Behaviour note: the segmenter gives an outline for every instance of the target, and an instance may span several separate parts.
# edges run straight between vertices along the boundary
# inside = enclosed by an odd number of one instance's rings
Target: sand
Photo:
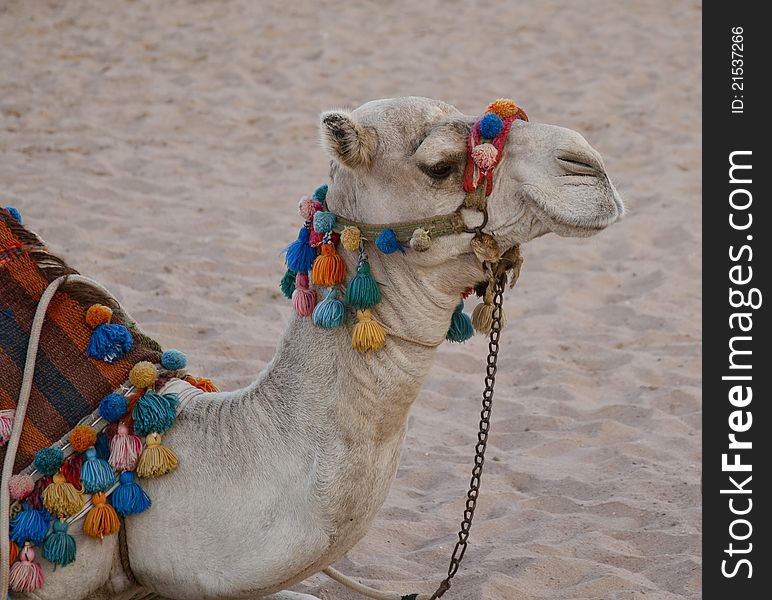
[[[166,346],[186,349],[194,372],[212,376],[227,390],[248,384],[268,362],[291,311],[276,289],[283,268],[278,254],[297,228],[296,200],[326,178],[327,162],[316,141],[319,111],[387,96],[424,95],[449,101],[468,113],[477,113],[493,98],[508,94],[525,107],[532,119],[579,129],[600,152],[630,211],[626,220],[591,240],[543,238],[525,247],[526,265],[519,286],[506,300],[512,323],[504,336],[489,459],[471,547],[448,599],[670,599],[700,597],[700,158],[700,3],[691,1],[403,2],[151,2],[7,1],[0,4],[0,191],[3,204],[15,205],[58,253],[114,290],[136,318]],[[461,346],[443,346],[413,411],[398,477],[372,531],[337,566],[350,575],[408,592],[444,574],[468,481],[486,343],[480,338]],[[321,575],[296,588],[330,600],[357,597]]]

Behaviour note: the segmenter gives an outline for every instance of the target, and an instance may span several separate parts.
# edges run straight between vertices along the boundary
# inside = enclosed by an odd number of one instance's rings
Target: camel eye
[[[445,179],[452,173],[454,168],[452,164],[443,162],[434,165],[430,165],[423,167],[424,172],[430,177],[436,179]]]

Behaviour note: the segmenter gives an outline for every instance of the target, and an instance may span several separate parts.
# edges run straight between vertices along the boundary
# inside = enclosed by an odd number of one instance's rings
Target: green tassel
[[[290,300],[295,289],[295,280],[297,273],[291,269],[287,269],[285,273],[280,282],[280,287],[283,294]]]
[[[452,316],[450,326],[445,338],[451,342],[461,343],[471,338],[474,334],[474,329],[471,319],[467,314],[463,312],[464,305],[462,301],[456,307]]]
[[[45,540],[42,547],[42,554],[45,559],[54,564],[58,565],[65,566],[71,563],[75,560],[76,552],[76,544],[75,540],[68,532],[68,524],[63,520],[56,520],[53,524],[53,531]]]
[[[381,301],[381,293],[378,285],[372,276],[369,262],[363,259],[357,267],[357,273],[351,280],[348,285],[346,293],[346,304],[354,308],[362,310],[369,308],[377,304]]]

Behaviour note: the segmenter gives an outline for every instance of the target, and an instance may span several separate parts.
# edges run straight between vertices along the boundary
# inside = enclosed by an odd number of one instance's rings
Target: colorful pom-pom
[[[15,414],[15,409],[5,409],[0,411],[0,446],[4,446],[10,438],[13,426]]]
[[[360,247],[362,238],[360,229],[355,226],[345,226],[341,233],[341,242],[345,249],[349,251],[355,251]]]
[[[395,232],[391,229],[385,229],[380,233],[375,242],[377,248],[385,254],[391,254],[398,250],[406,252],[398,240]]]
[[[305,221],[312,220],[315,213],[323,209],[323,205],[317,200],[309,196],[305,196],[299,201],[298,208],[298,212]]]
[[[60,448],[54,447],[46,447],[37,451],[34,458],[34,467],[44,476],[51,476],[59,470],[64,460],[64,453]]]
[[[311,316],[316,305],[317,299],[316,290],[309,288],[309,282],[307,273],[298,273],[296,277],[295,290],[292,295],[293,306],[296,313],[300,316]]]
[[[9,543],[9,565],[11,565],[17,560],[20,550],[18,545],[15,542],[11,541]]]
[[[132,412],[135,433],[141,436],[146,436],[153,432],[164,433],[171,427],[176,417],[176,409],[179,403],[177,395],[173,393],[163,395],[152,392],[148,392],[139,398]]]
[[[84,504],[84,500],[82,494],[70,483],[66,481],[65,477],[61,472],[57,472],[53,477],[53,481],[44,489],[42,497],[45,508],[54,515],[62,517],[68,517],[74,515],[82,509]]]
[[[157,381],[157,370],[155,365],[148,361],[140,361],[134,365],[129,373],[129,380],[132,385],[138,388],[150,388]]]
[[[313,197],[321,202],[325,202],[328,191],[328,184],[323,184],[316,188],[316,189],[313,193]]]
[[[96,326],[92,332],[87,350],[87,355],[92,358],[112,364],[121,359],[133,348],[133,338],[130,332],[125,326],[118,324],[112,324],[104,323]]]
[[[518,115],[518,108],[512,100],[502,98],[494,101],[489,104],[486,111],[495,114],[503,120]]]
[[[474,329],[470,318],[467,314],[463,312],[464,305],[462,301],[456,307],[452,316],[450,326],[445,338],[451,342],[464,342],[472,337],[474,333]]]
[[[316,285],[324,287],[328,287],[340,284],[345,280],[346,268],[345,262],[341,256],[337,254],[333,243],[327,243],[322,245],[321,250],[321,255],[317,257],[313,264],[312,273],[312,282]]]
[[[102,540],[105,535],[110,535],[116,533],[120,528],[120,520],[114,508],[106,502],[106,495],[102,492],[96,492],[92,497],[93,508],[87,513],[83,526],[83,532],[88,536]]]
[[[313,318],[314,324],[322,328],[331,329],[339,326],[343,324],[346,318],[346,311],[343,302],[337,298],[337,290],[333,287],[329,287],[325,292],[325,298],[316,307],[313,312]]]
[[[182,352],[175,349],[170,349],[163,352],[160,358],[160,362],[163,368],[169,371],[177,371],[183,369],[187,366],[187,356]]]
[[[128,411],[128,403],[126,398],[122,394],[116,393],[111,393],[104,397],[100,402],[98,412],[101,417],[107,421],[111,422],[116,421],[125,416]]]
[[[327,211],[317,211],[313,217],[313,227],[316,232],[327,233],[331,232],[335,226],[336,222],[336,217],[334,213]]]
[[[498,159],[499,153],[496,147],[490,143],[484,143],[474,147],[471,154],[473,161],[481,171],[485,172],[492,168],[496,165]]]
[[[28,541],[37,546],[44,540],[50,525],[50,516],[48,512],[44,510],[36,509],[30,506],[25,506],[14,518],[11,522],[10,538],[21,547]]]
[[[425,252],[431,247],[432,241],[429,231],[420,227],[415,229],[411,237],[409,244],[412,249],[418,252]]]
[[[98,456],[95,448],[86,449],[85,458],[81,468],[81,479],[84,489],[88,493],[102,492],[109,489],[115,482],[115,475],[108,462]]]
[[[492,304],[484,302],[476,306],[472,314],[472,324],[477,332],[485,335],[490,334],[492,328],[494,308]],[[502,329],[507,324],[507,318],[502,306],[501,313],[500,325]]]
[[[21,501],[28,497],[33,491],[35,486],[35,482],[31,476],[24,474],[18,474],[11,477],[8,484],[11,498],[16,501]]]
[[[86,313],[86,322],[89,327],[93,329],[100,325],[109,323],[112,317],[113,312],[111,308],[100,304],[95,304],[90,306]]]
[[[5,209],[14,219],[17,223],[22,224],[22,218],[21,214],[17,208],[10,206],[6,206]]]
[[[363,259],[357,267],[357,274],[349,281],[346,292],[346,304],[357,309],[368,309],[381,301],[381,293],[378,284],[372,276],[369,262]]]
[[[69,439],[70,443],[76,452],[81,453],[85,452],[89,448],[95,445],[97,437],[97,432],[91,427],[84,425],[79,425],[74,428],[70,434]]]
[[[193,386],[205,392],[212,393],[221,391],[210,379],[206,378],[196,378],[189,375],[185,377],[185,380]]]
[[[35,560],[35,553],[30,545],[26,545],[20,550],[18,560],[11,567],[9,573],[9,588],[15,592],[24,593],[31,593],[43,587],[44,583],[44,578],[41,567]]]
[[[175,469],[178,464],[178,459],[174,452],[162,444],[162,439],[160,434],[155,432],[148,435],[146,439],[146,447],[142,452],[139,459],[136,471],[137,475],[144,478],[149,478],[161,476]]]
[[[358,321],[354,328],[352,335],[352,344],[353,348],[360,352],[375,351],[379,350],[385,345],[385,331],[382,325],[373,319],[370,310],[357,310],[357,315]]]
[[[486,113],[479,122],[480,133],[483,138],[492,139],[496,137],[501,131],[503,127],[502,119],[497,115],[493,113]]]
[[[110,500],[118,515],[123,516],[142,513],[151,506],[151,500],[139,484],[135,482],[134,473],[130,471],[126,471],[120,474],[120,484],[114,491],[110,498]]]
[[[295,289],[295,280],[297,273],[291,269],[287,269],[280,282],[280,288],[283,294],[286,298],[290,299]]]
[[[310,230],[304,226],[300,231],[297,239],[289,245],[286,251],[286,263],[289,268],[296,272],[306,272],[310,270],[318,252],[309,244]]]
[[[110,441],[110,455],[108,461],[111,467],[117,471],[130,471],[136,468],[137,461],[142,449],[142,440],[136,435],[130,433],[129,429],[124,423],[118,425],[117,431]]]
[[[52,532],[45,540],[41,548],[43,557],[50,562],[57,565],[65,566],[73,562],[76,556],[76,543],[74,538],[68,532],[68,524],[64,519],[53,521]]]
[[[313,248],[318,248],[324,243],[326,234],[322,232],[319,232],[314,230],[310,232],[309,241],[309,245]]]

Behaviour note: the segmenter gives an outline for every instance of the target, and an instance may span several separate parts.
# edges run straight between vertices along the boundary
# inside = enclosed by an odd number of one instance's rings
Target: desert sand
[[[164,345],[186,350],[194,373],[213,377],[225,390],[245,386],[267,364],[292,310],[276,286],[284,270],[280,254],[297,230],[296,200],[327,179],[327,161],[317,142],[318,112],[386,96],[421,95],[442,99],[477,115],[491,99],[510,95],[533,119],[578,129],[600,152],[630,211],[626,219],[593,239],[540,238],[524,248],[526,262],[519,285],[505,300],[512,323],[505,332],[483,491],[470,548],[448,599],[671,599],[700,597],[700,256],[701,232],[700,3],[692,1],[369,2],[291,1],[56,2],[5,0],[0,8],[0,199],[16,207],[57,253],[113,290],[136,319]],[[444,345],[411,414],[401,465],[388,500],[370,533],[336,567],[366,582],[402,591],[429,590],[443,576],[463,505],[476,432],[486,341],[480,337],[464,345]],[[296,588],[329,599],[354,600],[357,596],[320,574]]]

